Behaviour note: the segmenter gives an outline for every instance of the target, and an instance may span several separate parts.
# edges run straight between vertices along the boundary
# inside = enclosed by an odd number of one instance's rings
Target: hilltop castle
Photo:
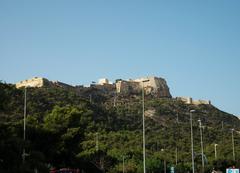
[[[21,81],[17,83],[16,84],[16,88],[27,87],[59,87],[67,89],[70,89],[77,92],[78,93],[86,92],[97,91],[104,94],[113,95],[117,94],[120,95],[134,95],[139,94],[143,91],[141,90],[144,89],[146,95],[151,95],[155,97],[162,98],[172,98],[171,94],[170,93],[169,88],[165,79],[158,77],[145,77],[137,79],[131,79],[127,80],[117,79],[114,83],[110,83],[108,79],[104,78],[103,79],[99,79],[99,83],[93,83],[88,87],[82,86],[84,85],[73,86],[57,81],[51,81],[45,78],[37,77],[35,77],[30,79]],[[211,102],[207,100],[194,100],[190,97],[176,97],[176,100],[180,100],[187,104],[192,104],[196,105],[203,104],[211,104]]]
[[[113,92],[126,95],[127,94],[134,94],[141,93],[142,89],[142,84],[144,87],[144,91],[145,89],[146,94],[151,94],[160,97],[167,97],[171,98],[171,95],[169,91],[169,87],[168,87],[166,82],[163,78],[153,77],[145,77],[147,78],[143,78],[132,80],[133,79],[128,80],[124,80],[118,79],[115,83],[111,84],[108,79],[104,78],[103,79],[99,79],[99,81],[96,85],[95,83],[90,85],[90,87],[100,89],[98,90],[103,90],[107,92]],[[54,86],[66,88],[85,88],[82,86],[73,86],[57,81],[49,81],[48,79],[39,77],[35,77],[30,79],[21,81],[17,83],[16,84],[16,88],[27,87],[54,87]],[[148,82],[144,82],[144,86],[142,81],[146,81]]]

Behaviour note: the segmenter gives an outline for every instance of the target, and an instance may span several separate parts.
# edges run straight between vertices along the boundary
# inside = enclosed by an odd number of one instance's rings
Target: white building
[[[106,78],[101,78],[100,80],[99,78],[98,84],[100,85],[109,84],[109,80]]]

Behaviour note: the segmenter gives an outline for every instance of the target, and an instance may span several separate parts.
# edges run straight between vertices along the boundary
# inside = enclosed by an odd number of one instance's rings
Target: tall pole
[[[222,137],[222,145],[223,143],[223,138],[224,140],[223,131],[223,125],[224,125],[222,120],[221,125],[221,131],[222,135],[221,133]]]
[[[231,129],[232,133],[232,143],[233,155],[233,159],[235,162],[235,153],[234,140],[234,129]]]
[[[150,80],[145,80],[143,81],[142,82],[142,116],[143,132],[143,173],[146,173],[146,161],[145,146],[145,109],[144,105],[145,107],[144,102],[144,82],[148,82]]]
[[[217,145],[219,144],[214,144],[215,150],[215,160],[217,160]]]
[[[176,160],[175,161],[176,166],[178,163],[178,148],[176,146],[175,157]]]
[[[167,168],[166,163],[166,159],[164,159],[164,173],[167,173],[167,169],[166,166]]]
[[[96,149],[97,153],[99,149],[99,144],[98,135],[98,131],[96,134]]]
[[[145,117],[144,108],[145,110],[144,105],[144,82],[142,82],[142,111],[143,115],[142,113],[142,118],[143,124],[142,122],[143,126],[143,172],[146,173],[146,169],[145,158],[146,160],[145,155]]]
[[[90,93],[89,98],[89,102],[92,103],[92,95]]]
[[[178,134],[177,139],[174,140],[176,140],[176,144],[175,157],[175,163],[177,166],[178,162],[178,140],[180,136],[180,134],[179,136]],[[178,126],[179,122],[179,118],[178,113],[177,111],[177,117],[176,121],[177,125],[177,130],[179,134],[179,125]],[[176,134],[175,135],[176,137]]]
[[[164,157],[164,173],[166,173],[166,165],[167,167],[166,163],[166,159]],[[165,150],[163,149],[161,149],[161,153],[162,151],[164,155],[165,153],[164,154]]]
[[[191,133],[191,145],[192,159],[192,173],[196,172],[195,171],[194,164],[194,157],[193,142],[193,134],[192,119],[192,113],[196,112],[194,111],[196,110],[190,110],[190,119]]]
[[[24,93],[24,118],[23,122],[24,120],[23,129],[23,136],[24,144],[22,157],[23,161],[23,164],[25,162],[25,158],[26,154],[25,151],[25,147],[26,133],[26,110],[27,96],[27,90],[25,86]]]
[[[122,172],[124,173],[125,171],[125,160],[124,159],[125,159],[123,154],[123,169]]]
[[[178,125],[179,121],[179,116],[177,111],[177,119],[176,120]]]
[[[204,159],[203,146],[203,141],[202,128],[201,120],[199,118],[198,123],[199,121],[200,135],[201,145],[201,149],[202,163],[202,173],[204,173]]]
[[[114,107],[116,107],[116,94],[114,97]]]

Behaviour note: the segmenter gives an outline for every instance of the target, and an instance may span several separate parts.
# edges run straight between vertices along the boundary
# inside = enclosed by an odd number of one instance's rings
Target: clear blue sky
[[[195,99],[209,99],[216,106],[222,110],[240,116],[240,106],[239,102],[240,96],[240,16],[240,0],[234,0],[149,0],[58,0],[43,0],[39,1],[29,0],[0,0],[0,80],[12,83],[35,76],[45,77],[51,80],[57,80],[74,85],[81,84],[88,84],[101,78],[106,77],[113,81],[118,78],[126,79],[152,75],[164,77],[167,81],[173,96],[191,96]]]

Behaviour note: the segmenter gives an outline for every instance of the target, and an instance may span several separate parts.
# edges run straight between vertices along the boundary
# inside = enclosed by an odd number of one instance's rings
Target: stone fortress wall
[[[57,81],[49,81],[48,79],[40,77],[35,77],[30,79],[21,81],[17,83],[16,84],[16,88],[27,87],[62,87],[64,88],[78,91],[85,88],[85,89],[89,88],[90,89],[97,89],[107,94],[121,94],[125,95],[138,94],[142,92],[142,87],[144,86],[145,93],[148,95],[152,95],[161,98],[163,97],[168,98],[172,98],[171,94],[170,93],[169,88],[165,79],[158,77],[145,77],[137,79],[131,79],[127,80],[117,79],[115,83],[110,83],[108,79],[104,78],[100,79],[98,83],[91,84],[90,87],[78,86],[73,86]],[[187,104],[199,105],[202,104],[210,105],[212,101],[206,100],[194,100],[190,97],[176,97],[177,100],[180,100]]]
[[[74,88],[73,86],[57,81],[49,81],[48,79],[40,77],[35,77],[33,78],[21,81],[15,84],[16,86],[16,88],[27,87],[34,87],[38,88],[43,87],[54,87],[54,86],[66,88]]]
[[[126,94],[133,93],[137,93],[141,92],[141,88],[139,84],[139,82],[136,82],[131,80],[127,81],[119,79],[119,80],[116,81],[116,92],[119,93]]]
[[[21,81],[15,84],[16,86],[16,88],[27,87],[42,87],[48,83],[48,80],[47,79],[38,77],[35,77],[33,78]]]
[[[200,104],[211,105],[211,101],[209,100],[194,100],[190,97],[176,97],[176,100],[180,100],[187,104],[200,105]]]
[[[166,79],[155,77],[143,77],[145,78],[141,78],[133,80],[131,79],[127,81],[125,80],[117,80],[116,83],[116,89],[117,93],[126,93],[124,94],[131,93],[137,93],[141,92],[143,86],[146,93],[147,94],[151,94],[155,95],[159,97],[170,97],[171,99],[171,95],[169,89],[169,88],[165,80]],[[144,83],[142,82],[145,81]]]

